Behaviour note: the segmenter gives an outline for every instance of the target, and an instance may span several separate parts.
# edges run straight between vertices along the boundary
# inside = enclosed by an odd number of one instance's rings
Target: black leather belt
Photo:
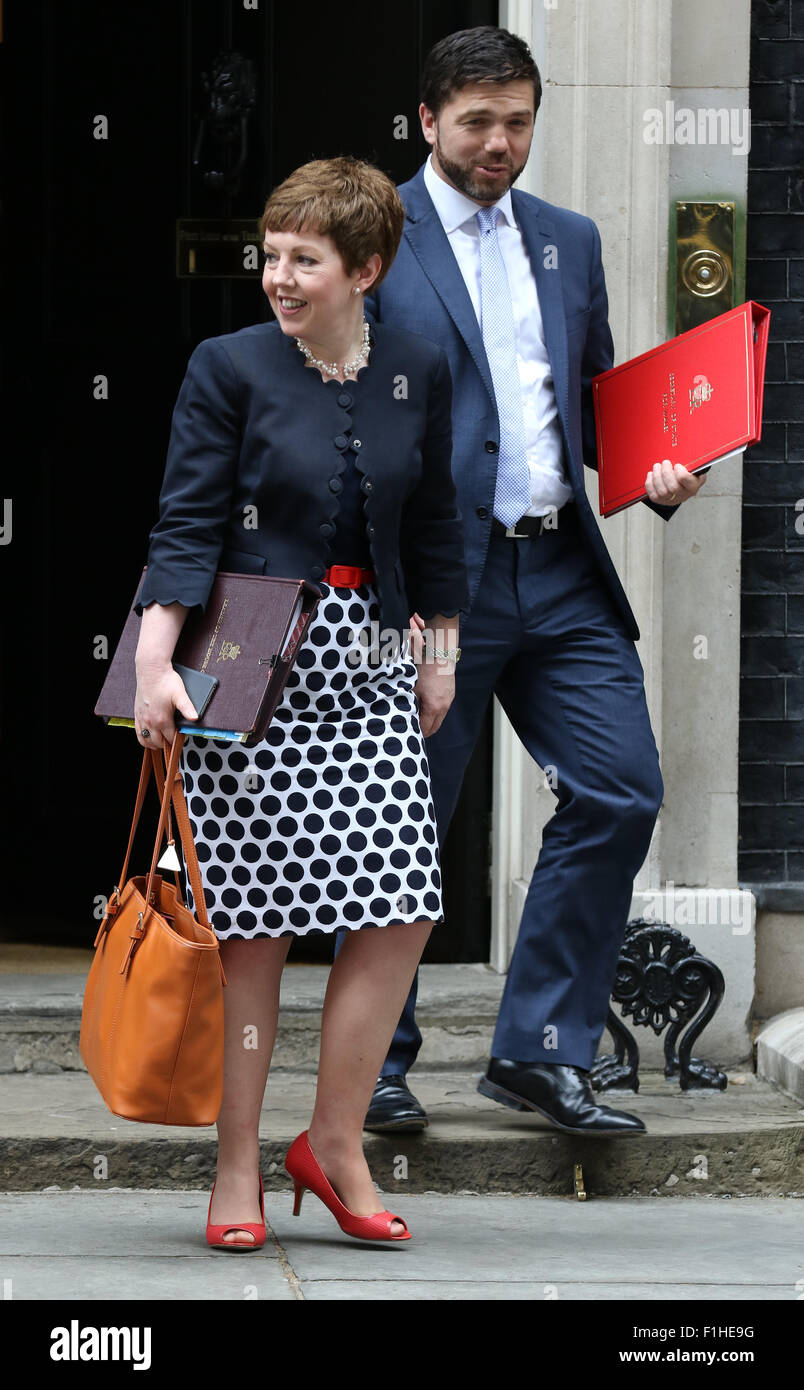
[[[544,516],[524,516],[513,526],[507,528],[496,517],[492,518],[491,534],[512,539],[537,537],[541,535],[547,530],[556,530],[556,522],[547,527],[546,523],[551,516],[550,512]],[[569,501],[557,511],[556,518],[557,522],[568,515],[569,510],[574,510],[575,505],[573,501]]]

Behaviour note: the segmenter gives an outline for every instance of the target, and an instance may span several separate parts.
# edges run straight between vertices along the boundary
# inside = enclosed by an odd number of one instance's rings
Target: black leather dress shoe
[[[364,1129],[378,1132],[415,1131],[422,1130],[428,1126],[428,1119],[425,1110],[410,1091],[404,1075],[380,1076],[375,1086],[371,1103],[364,1122]]]
[[[646,1130],[644,1123],[635,1115],[598,1105],[592,1092],[587,1073],[579,1067],[562,1064],[543,1064],[491,1058],[486,1076],[479,1081],[477,1089],[483,1095],[516,1110],[537,1112],[562,1131],[576,1135],[601,1135],[644,1134]]]

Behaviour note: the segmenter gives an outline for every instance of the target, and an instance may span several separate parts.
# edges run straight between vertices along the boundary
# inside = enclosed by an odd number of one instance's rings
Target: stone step
[[[52,1073],[85,1069],[79,1053],[81,1001],[92,952],[74,952],[71,970],[58,969],[49,973],[22,969],[0,973],[0,1073]],[[489,1056],[492,1035],[505,978],[482,964],[424,966],[421,973],[417,1018],[423,1037],[422,1059],[433,1069],[483,1067]],[[285,969],[282,980],[279,1027],[273,1065],[282,1070],[315,1071],[318,1060],[320,1016],[329,967],[290,965]],[[17,963],[31,965],[31,957]]]
[[[683,1092],[659,1073],[644,1073],[639,1094],[607,1092],[606,1102],[642,1116],[649,1130],[643,1137],[580,1139],[561,1134],[535,1115],[511,1111],[481,1097],[476,1090],[477,1072],[455,1068],[446,1071],[413,1073],[410,1083],[430,1115],[430,1129],[415,1135],[366,1136],[366,1149],[376,1182],[384,1193],[515,1193],[571,1197],[576,1164],[582,1166],[584,1188],[590,1197],[643,1196],[804,1196],[804,1112],[800,1104],[749,1073],[732,1073],[725,1092]],[[5,1117],[0,1149],[0,1189],[7,1191],[138,1189],[210,1189],[214,1171],[217,1139],[214,1127],[198,1129],[137,1124],[109,1113],[86,1072],[62,1071],[51,1074],[14,1073],[0,1076],[0,1112]],[[271,1070],[261,1122],[262,1173],[268,1190],[287,1190],[282,1158],[291,1140],[308,1124],[314,1096],[314,1076],[296,1071]]]
[[[92,952],[73,951],[70,970],[9,970],[0,946],[0,1074],[21,1072],[52,1073],[85,1069],[79,1053],[81,1001]],[[486,1069],[505,978],[484,964],[423,965],[420,970],[417,1018],[423,1041],[417,1070]],[[328,976],[328,967],[289,964],[282,976],[279,1024],[273,1066],[288,1071],[314,1072],[317,1066],[321,1009]],[[705,1032],[695,1046],[697,1054],[721,1068],[754,1067],[740,1044],[712,1040],[714,1052],[709,1051]],[[663,1068],[663,1041],[647,1027],[633,1028],[643,1069]],[[612,1040],[604,1032],[600,1052],[611,1052]],[[38,958],[30,954],[25,959],[15,958],[18,965],[33,964]],[[61,963],[56,952],[49,958],[57,968]]]

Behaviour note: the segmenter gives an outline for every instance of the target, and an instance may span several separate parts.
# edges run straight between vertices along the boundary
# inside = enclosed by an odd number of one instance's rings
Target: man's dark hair
[[[487,81],[501,84],[519,80],[532,81],[534,89],[534,114],[538,110],[542,92],[539,72],[525,41],[505,29],[488,24],[455,32],[438,41],[427,55],[422,76],[421,100],[436,117],[454,93],[473,82]]]

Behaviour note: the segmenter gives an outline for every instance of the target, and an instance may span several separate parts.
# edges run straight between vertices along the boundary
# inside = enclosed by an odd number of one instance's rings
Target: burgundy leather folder
[[[319,602],[319,589],[304,580],[218,571],[204,612],[194,608],[185,621],[173,657],[174,661],[218,677],[219,682],[200,720],[179,725],[179,729],[215,737],[215,731],[235,732],[244,746],[252,747],[263,738],[274,713],[301,642]],[[105,720],[132,725],[136,690],[135,654],[142,620],[133,609],[147,566],[135,591],[130,610],[94,711]]]

